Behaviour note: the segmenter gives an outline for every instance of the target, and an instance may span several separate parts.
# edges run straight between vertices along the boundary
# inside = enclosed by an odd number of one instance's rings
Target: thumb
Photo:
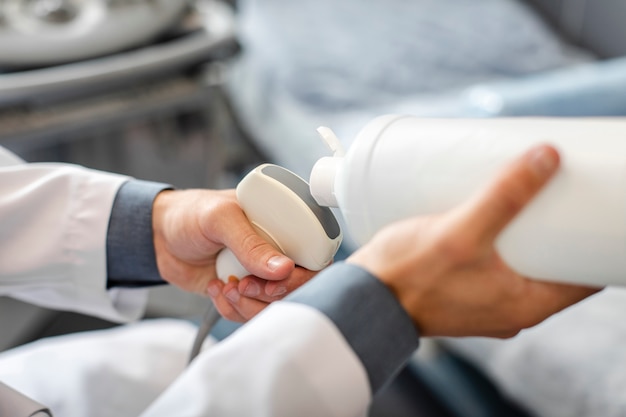
[[[465,204],[459,207],[454,218],[459,223],[459,227],[464,230],[468,239],[476,244],[487,241],[492,242],[502,230],[539,192],[557,171],[560,160],[559,155],[555,148],[548,145],[540,145],[532,148],[503,168],[497,177]]]
[[[279,280],[287,278],[294,269],[295,265],[294,261],[286,256],[265,239],[255,232],[251,227],[247,234],[239,241],[240,243],[230,247],[232,252],[246,270],[251,274],[267,280]]]

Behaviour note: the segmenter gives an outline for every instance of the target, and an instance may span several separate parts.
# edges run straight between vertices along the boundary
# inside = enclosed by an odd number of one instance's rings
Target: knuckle
[[[233,214],[241,210],[241,209],[237,202],[227,198],[219,198],[209,199],[200,203],[198,207],[198,226],[202,231],[210,236],[217,234],[221,234],[222,230],[232,227],[235,218]]]
[[[231,213],[236,210],[241,210],[240,206],[235,200],[228,198],[215,198],[210,204],[206,206],[207,213],[212,213],[220,217],[229,215]]]
[[[243,239],[242,244],[246,251],[252,255],[257,254],[265,249],[266,242],[260,237],[253,233],[251,233],[246,235]]]

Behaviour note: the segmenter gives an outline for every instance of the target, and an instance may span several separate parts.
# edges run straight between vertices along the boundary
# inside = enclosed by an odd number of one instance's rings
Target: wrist
[[[164,258],[168,252],[168,244],[167,233],[170,214],[172,209],[175,196],[174,190],[169,189],[160,191],[155,197],[152,206],[152,227],[153,243],[155,255],[155,261],[160,274],[162,276]]]
[[[402,270],[398,265],[387,262],[374,255],[359,250],[346,259],[346,263],[352,264],[365,270],[375,277],[386,286],[389,291],[396,299],[399,304],[412,321],[417,330],[420,330],[420,315],[417,307],[424,304],[420,299],[423,295],[422,292],[416,290],[416,283],[405,289],[404,281],[416,275],[412,270],[411,273]]]
[[[166,228],[168,213],[172,205],[174,190],[168,189],[159,192],[155,197],[152,206],[152,230],[155,241],[164,241],[166,237],[164,237]]]

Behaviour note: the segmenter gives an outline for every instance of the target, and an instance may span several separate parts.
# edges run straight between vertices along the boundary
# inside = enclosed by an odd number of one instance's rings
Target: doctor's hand
[[[365,268],[385,283],[396,296],[423,336],[483,336],[504,338],[516,335],[520,330],[536,325],[551,315],[595,293],[600,289],[565,284],[541,282],[520,275],[507,266],[497,252],[494,243],[498,235],[505,227],[551,178],[559,164],[559,155],[553,147],[540,146],[532,149],[511,163],[485,188],[465,203],[450,211],[436,216],[412,218],[395,223],[382,230],[367,244],[354,253],[347,261]]]
[[[153,221],[154,243],[158,269],[163,279],[185,290],[210,296],[221,314],[227,319],[241,322],[251,318],[271,302],[279,299],[311,278],[314,273],[294,265],[293,261],[278,251],[256,233],[238,204],[234,190],[167,190],[158,194],[153,205]],[[245,277],[240,283],[233,282],[225,284],[216,277],[216,255],[225,247],[229,247],[245,268],[255,276]]]

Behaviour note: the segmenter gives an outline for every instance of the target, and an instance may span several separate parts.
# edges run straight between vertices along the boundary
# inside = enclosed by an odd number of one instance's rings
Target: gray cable
[[[188,363],[191,363],[196,356],[198,355],[205,340],[221,316],[216,307],[211,302],[203,317],[197,332],[189,358]]]

